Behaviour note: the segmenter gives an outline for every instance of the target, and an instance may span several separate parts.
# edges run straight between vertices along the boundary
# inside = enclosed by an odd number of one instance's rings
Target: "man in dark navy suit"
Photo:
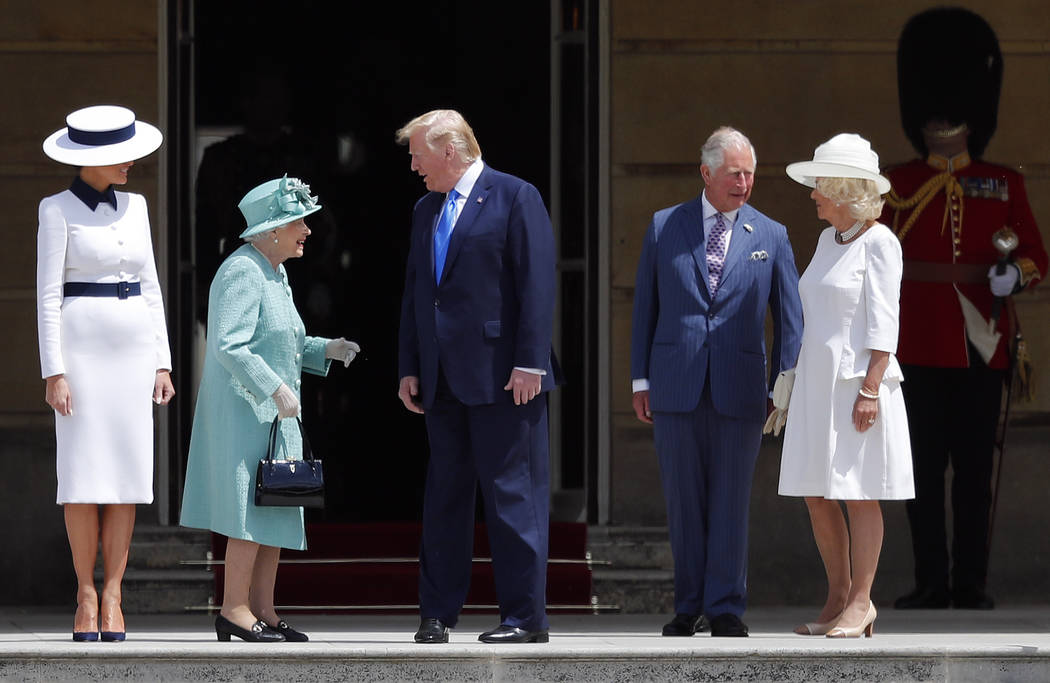
[[[470,582],[476,487],[482,491],[501,617],[499,627],[478,637],[486,643],[548,642],[545,598],[549,508],[547,404],[545,393],[555,386],[551,352],[555,278],[555,254],[551,223],[540,194],[532,185],[486,166],[471,128],[456,110],[434,110],[412,120],[397,132],[398,142],[408,144],[412,170],[422,176],[429,192],[415,204],[399,335],[399,397],[408,410],[425,415],[431,453],[425,487],[420,568],[421,625],[414,638],[419,643],[447,642],[464,602]]]
[[[746,606],[747,533],[750,491],[767,405],[767,388],[781,370],[794,368],[801,340],[802,316],[796,268],[786,229],[747,204],[753,185],[756,157],[749,139],[731,127],[717,129],[702,147],[700,171],[706,187],[699,198],[656,212],[647,232],[637,274],[632,327],[631,366],[634,409],[639,420],[654,425],[654,435],[666,503],[674,563],[676,617],[662,629],[665,636],[691,636],[709,625],[713,636],[746,636],[748,631],[741,618]],[[774,335],[770,367],[766,363],[764,327],[767,309],[772,313]]]

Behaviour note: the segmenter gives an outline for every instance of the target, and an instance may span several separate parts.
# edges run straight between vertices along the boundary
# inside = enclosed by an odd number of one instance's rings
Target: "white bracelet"
[[[880,394],[870,392],[862,385],[858,392],[860,396],[869,399],[878,399]]]

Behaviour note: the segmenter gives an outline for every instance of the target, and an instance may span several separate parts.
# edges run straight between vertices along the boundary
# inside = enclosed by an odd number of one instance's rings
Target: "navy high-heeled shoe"
[[[76,642],[96,642],[99,638],[99,632],[95,631],[85,632],[80,632],[72,631],[72,640]]]
[[[100,640],[104,642],[122,642],[126,640],[126,631],[116,632],[109,632],[103,631],[100,635]]]

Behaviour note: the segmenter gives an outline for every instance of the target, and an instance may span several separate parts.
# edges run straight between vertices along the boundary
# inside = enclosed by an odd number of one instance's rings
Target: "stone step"
[[[148,570],[129,568],[125,575],[122,594],[122,607],[126,614],[165,614],[184,613],[189,608],[198,608],[212,603],[214,587],[214,575],[210,571],[197,569],[161,570]]]
[[[627,527],[593,526],[588,528],[588,549],[593,560],[608,561],[615,568],[635,568],[668,569],[673,567],[670,544],[666,527]]]
[[[588,550],[592,559],[610,565],[596,565],[592,575],[592,591],[601,605],[619,605],[619,611],[626,614],[648,614],[673,612],[673,561],[666,527],[617,527],[607,526],[588,528]]]

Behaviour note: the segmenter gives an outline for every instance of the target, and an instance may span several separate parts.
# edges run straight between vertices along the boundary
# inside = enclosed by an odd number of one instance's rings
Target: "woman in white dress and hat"
[[[839,134],[817,147],[812,160],[788,165],[788,176],[811,188],[818,216],[832,225],[820,234],[814,256],[799,282],[805,325],[787,418],[779,487],[780,495],[804,496],[828,581],[828,597],[816,622],[798,626],[796,634],[853,637],[872,634],[876,612],[870,596],[883,538],[883,522],[879,500],[912,498],[914,494],[908,426],[900,384],[903,378],[894,354],[898,338],[902,253],[900,243],[890,229],[876,221],[891,183],[879,173],[878,158],[867,140],[855,134]],[[849,517],[843,516],[841,501]]]
[[[114,191],[126,183],[134,161],[155,151],[162,142],[161,132],[124,107],[104,105],[76,110],[66,118],[67,125],[44,140],[43,150],[51,159],[80,168],[69,189],[40,201],[37,273],[38,327],[42,375],[46,381],[46,400],[56,413],[58,504],[62,504],[78,587],[73,639],[79,641],[122,641],[126,637],[121,605],[121,592],[137,505],[153,502],[153,403],[166,405],[175,394],[170,377],[170,351],[145,199],[141,195]],[[93,575],[100,537],[102,545],[104,575],[100,606]]]

